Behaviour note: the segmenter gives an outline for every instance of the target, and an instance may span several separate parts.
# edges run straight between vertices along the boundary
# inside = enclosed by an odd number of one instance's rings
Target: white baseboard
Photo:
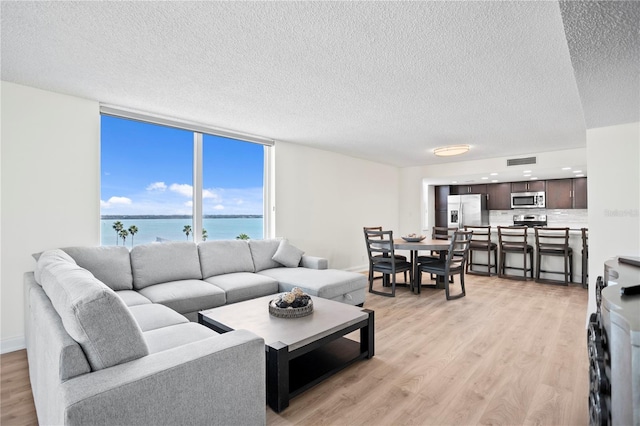
[[[0,340],[0,353],[3,354],[23,349],[25,349],[25,339],[23,335],[18,337],[11,338],[5,339]]]

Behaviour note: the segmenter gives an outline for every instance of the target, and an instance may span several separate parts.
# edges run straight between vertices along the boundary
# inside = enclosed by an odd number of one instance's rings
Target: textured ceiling
[[[329,150],[397,166],[418,166],[452,161],[433,156],[433,147],[466,142],[473,150],[453,161],[490,158],[585,147],[585,127],[639,120],[638,81],[638,3],[528,2],[31,2],[2,2],[2,80],[87,98],[114,105]]]

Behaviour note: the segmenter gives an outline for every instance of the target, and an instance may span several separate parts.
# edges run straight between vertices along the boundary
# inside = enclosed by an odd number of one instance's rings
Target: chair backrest
[[[582,242],[582,246],[583,250],[586,250],[588,247],[588,228],[581,228]]]
[[[558,228],[538,227],[534,227],[535,233],[536,249],[539,250],[543,248],[561,249],[568,252],[569,244],[569,228]]]
[[[473,231],[472,238],[473,243],[482,243],[491,244],[491,226],[464,226],[465,231]]]
[[[363,229],[365,232],[368,231],[374,231],[381,232],[383,230],[382,226],[376,226],[374,227],[363,227]],[[379,239],[381,239],[380,237]]]
[[[432,229],[432,239],[443,240],[449,240],[458,229],[459,228],[451,227],[438,227],[434,226]]]
[[[448,270],[454,262],[457,264],[459,263],[463,269],[467,260],[469,249],[473,235],[473,231],[456,230],[453,234],[447,255],[446,266]]]
[[[387,262],[394,261],[394,256],[393,231],[387,231],[367,230],[365,227],[364,231],[365,241],[367,248],[368,255],[370,263]]]
[[[527,226],[509,226],[505,227],[501,226],[498,226],[498,232],[499,244],[502,248],[504,244],[513,245],[518,245],[527,246]]]

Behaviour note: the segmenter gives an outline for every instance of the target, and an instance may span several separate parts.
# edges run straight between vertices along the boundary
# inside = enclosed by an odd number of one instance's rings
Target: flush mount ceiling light
[[[439,147],[434,149],[434,154],[438,156],[452,156],[459,155],[465,153],[469,150],[470,146],[468,145],[450,145],[452,146]]]

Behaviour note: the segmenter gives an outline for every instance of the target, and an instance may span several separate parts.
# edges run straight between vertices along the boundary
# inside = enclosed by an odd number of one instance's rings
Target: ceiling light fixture
[[[573,173],[582,173],[582,170],[573,170]]]
[[[434,154],[438,156],[453,156],[463,154],[470,150],[470,145],[450,145],[452,146],[438,147],[433,150]]]
[[[562,170],[571,170],[571,167],[563,167]]]

